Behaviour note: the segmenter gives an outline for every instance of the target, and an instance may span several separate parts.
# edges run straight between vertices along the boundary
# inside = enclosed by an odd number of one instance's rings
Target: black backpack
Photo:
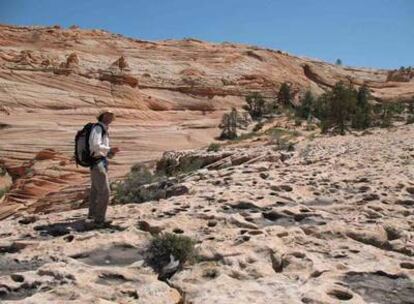
[[[96,126],[100,124],[96,123],[87,123],[82,129],[78,131],[75,137],[75,152],[74,150],[76,164],[85,167],[90,167],[94,164],[97,159],[92,157],[89,145],[89,139],[92,129]],[[106,133],[104,128],[102,128],[102,137]]]

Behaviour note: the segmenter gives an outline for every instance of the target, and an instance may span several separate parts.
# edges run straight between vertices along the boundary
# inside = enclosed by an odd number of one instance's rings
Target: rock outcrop
[[[34,158],[28,161],[21,163],[3,162],[3,166],[14,182],[6,188],[9,188],[2,200],[0,207],[0,220],[16,213],[22,212],[39,213],[68,210],[82,206],[87,192],[88,184],[87,171],[79,169],[75,166],[73,161],[66,156],[51,149],[45,149],[36,154]]]

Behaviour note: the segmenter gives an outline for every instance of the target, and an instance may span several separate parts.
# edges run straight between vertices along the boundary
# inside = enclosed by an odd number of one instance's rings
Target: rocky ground
[[[311,138],[300,141],[291,153],[277,151],[274,146],[252,141],[251,145],[243,147],[244,157],[192,173],[181,183],[190,190],[186,194],[140,204],[115,205],[109,208],[109,217],[113,219],[111,227],[95,230],[84,223],[85,209],[42,215],[13,216],[1,222],[0,243],[0,302],[5,303],[191,303],[367,303],[408,304],[414,301],[414,126],[401,126],[386,130],[371,130],[365,134]],[[146,247],[153,233],[170,232],[189,236],[197,240],[198,261],[188,264],[168,281],[157,280],[157,276],[144,262]],[[230,146],[223,151],[234,152]]]

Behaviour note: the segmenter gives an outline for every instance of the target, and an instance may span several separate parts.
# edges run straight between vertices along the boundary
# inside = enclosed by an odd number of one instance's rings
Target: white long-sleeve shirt
[[[91,132],[89,139],[89,146],[91,153],[92,157],[105,157],[107,156],[109,151],[110,151],[109,141],[108,130],[106,126],[102,123],[98,121],[98,125],[94,126]],[[102,137],[102,132],[103,128],[105,131],[105,133]]]

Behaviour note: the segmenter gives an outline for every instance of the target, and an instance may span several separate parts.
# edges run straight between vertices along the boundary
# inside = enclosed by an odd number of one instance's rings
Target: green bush
[[[371,126],[374,118],[373,113],[379,109],[373,108],[369,102],[370,94],[368,87],[363,84],[357,91],[351,84],[347,85],[342,82],[338,82],[331,90],[326,92],[316,99],[312,101],[310,96],[306,97],[309,101],[301,103],[305,104],[304,109],[300,109],[298,115],[306,113],[319,119],[319,126],[322,133],[326,133],[329,130],[343,134],[349,126],[356,129],[365,129]],[[309,106],[309,102],[313,102],[312,106]]]
[[[186,174],[201,169],[203,165],[203,160],[198,158],[185,158],[184,160],[179,162],[179,165],[174,175]]]
[[[295,113],[296,118],[304,119],[308,119],[311,116],[312,112],[312,107],[315,103],[315,99],[310,91],[307,91],[303,97],[300,101],[300,106],[296,108]]]
[[[148,248],[148,253],[146,261],[157,273],[162,273],[164,267],[170,263],[170,256],[172,255],[174,259],[179,261],[180,267],[187,261],[192,260],[195,256],[195,241],[189,237],[175,234],[173,233],[163,233],[153,238]]]
[[[263,128],[264,124],[263,122],[259,122],[254,126],[253,131],[254,132],[255,132],[259,131]]]
[[[171,176],[175,174],[177,166],[178,166],[178,161],[174,158],[166,158],[162,157],[164,158],[159,159],[156,164],[156,171],[158,175],[162,175]]]
[[[293,151],[295,150],[294,145],[294,143],[293,143],[286,138],[285,137],[271,136],[270,142],[275,145],[275,150],[290,151],[288,152]]]
[[[246,98],[245,100],[247,104],[243,107],[251,116],[253,120],[258,120],[262,118],[266,111],[266,103],[264,99],[261,94],[260,94],[256,92],[255,93],[249,94]]]
[[[378,125],[382,128],[387,128],[392,126],[392,122],[395,117],[396,114],[400,114],[404,111],[404,107],[401,104],[397,103],[385,103],[376,106],[376,110],[378,123],[376,124]]]
[[[220,139],[233,139],[237,138],[238,117],[238,113],[236,109],[234,107],[230,113],[225,113],[222,118],[219,128],[223,130],[219,138]]]
[[[410,115],[408,116],[407,117],[406,124],[414,124],[414,115]]]
[[[414,101],[413,101],[407,104],[407,112],[410,114],[414,114]]]
[[[157,176],[178,176],[178,175],[190,173],[199,169],[203,167],[203,163],[202,159],[187,157],[179,160],[172,158],[161,158],[156,164],[156,172],[155,170]]]
[[[130,172],[125,180],[117,184],[114,184],[114,198],[116,202],[123,203],[140,203],[148,201],[162,198],[166,196],[165,190],[154,187],[149,187],[146,185],[153,183],[162,181],[163,177],[155,175],[145,167],[139,164],[132,167]]]
[[[285,106],[286,107],[290,107],[293,99],[293,95],[292,94],[290,85],[286,82],[283,82],[279,90],[277,98],[278,102]]]
[[[294,143],[291,142],[290,139],[298,136],[301,134],[297,131],[292,131],[280,128],[273,128],[268,130],[267,134],[269,135],[270,143],[274,145],[275,145],[275,150],[292,151],[294,151]]]
[[[357,93],[357,100],[351,120],[351,124],[353,128],[362,130],[370,127],[372,122],[372,107],[367,100],[370,98],[370,92],[368,87],[364,83],[359,89]]]
[[[7,187],[5,188],[0,188],[0,199],[8,192],[8,188]]]
[[[271,137],[275,138],[285,136],[291,136],[292,134],[292,132],[291,131],[287,129],[274,127],[275,128],[271,128],[265,131],[265,134],[270,136]]]
[[[5,176],[7,172],[5,168],[3,168],[0,164],[0,176]]]
[[[217,152],[219,151],[221,146],[219,145],[221,144],[216,143],[212,143],[208,146],[207,151],[210,152]]]

